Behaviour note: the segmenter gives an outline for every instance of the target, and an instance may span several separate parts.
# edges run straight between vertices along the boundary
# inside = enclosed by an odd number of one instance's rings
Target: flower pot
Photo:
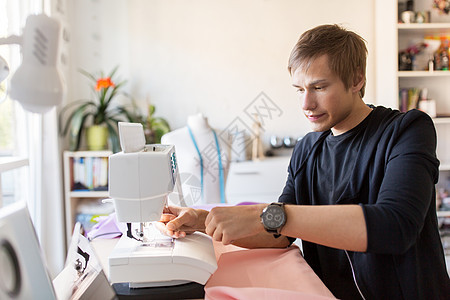
[[[94,151],[103,150],[107,149],[108,135],[108,130],[106,126],[100,125],[94,125],[92,126],[87,128],[86,132],[86,136],[87,146],[89,150]]]

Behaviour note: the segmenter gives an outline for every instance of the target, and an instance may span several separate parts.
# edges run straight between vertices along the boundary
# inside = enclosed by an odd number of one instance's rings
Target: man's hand
[[[211,210],[207,217],[205,222],[206,228],[206,233],[212,237],[216,241],[220,241],[226,245],[240,239],[255,235],[265,230],[260,221],[260,215],[263,209],[268,204],[259,204],[257,205],[248,205],[228,207],[216,207]]]
[[[208,212],[203,210],[184,207],[168,206],[170,207],[165,208],[161,217],[160,221],[162,226],[158,226],[159,230],[164,234],[171,237],[176,238],[185,237],[187,233],[191,233],[195,231],[200,231],[204,232],[205,228],[205,219]]]

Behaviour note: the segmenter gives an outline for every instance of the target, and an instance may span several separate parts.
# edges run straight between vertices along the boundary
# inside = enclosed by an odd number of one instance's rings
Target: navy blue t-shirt
[[[372,114],[371,112],[362,122],[352,129],[340,135],[336,136],[331,134],[327,136],[318,151],[314,163],[314,169],[316,171],[312,179],[314,188],[313,191],[314,202],[318,205],[331,205],[335,204],[342,194],[351,178],[352,172],[357,161],[357,157],[363,138],[363,133]],[[321,280],[333,291],[335,296],[340,299],[359,299],[361,298],[353,280],[352,270],[346,254],[343,250],[317,245],[317,252],[320,263]]]

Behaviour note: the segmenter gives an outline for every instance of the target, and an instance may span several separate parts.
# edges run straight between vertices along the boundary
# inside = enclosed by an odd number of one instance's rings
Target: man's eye
[[[304,93],[304,89],[302,88],[300,88],[296,90],[298,91],[296,92],[300,93]]]
[[[318,86],[317,87],[316,85],[315,90],[322,90],[322,87]]]

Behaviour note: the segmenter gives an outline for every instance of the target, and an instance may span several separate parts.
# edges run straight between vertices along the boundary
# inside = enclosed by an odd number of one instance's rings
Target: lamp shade
[[[9,68],[7,63],[4,58],[0,56],[0,84],[9,74]]]
[[[17,100],[26,110],[37,113],[44,113],[48,111],[53,107],[61,103],[63,95],[63,85],[60,73],[57,67],[57,62],[59,41],[60,25],[58,21],[43,14],[38,15],[32,15],[27,18],[22,40],[22,64],[16,71],[11,79],[10,94],[11,98]]]
[[[6,85],[6,81],[4,81],[7,77],[9,73],[9,68],[7,63],[4,59],[4,58],[0,56],[0,103],[1,103],[6,99],[7,91]]]

